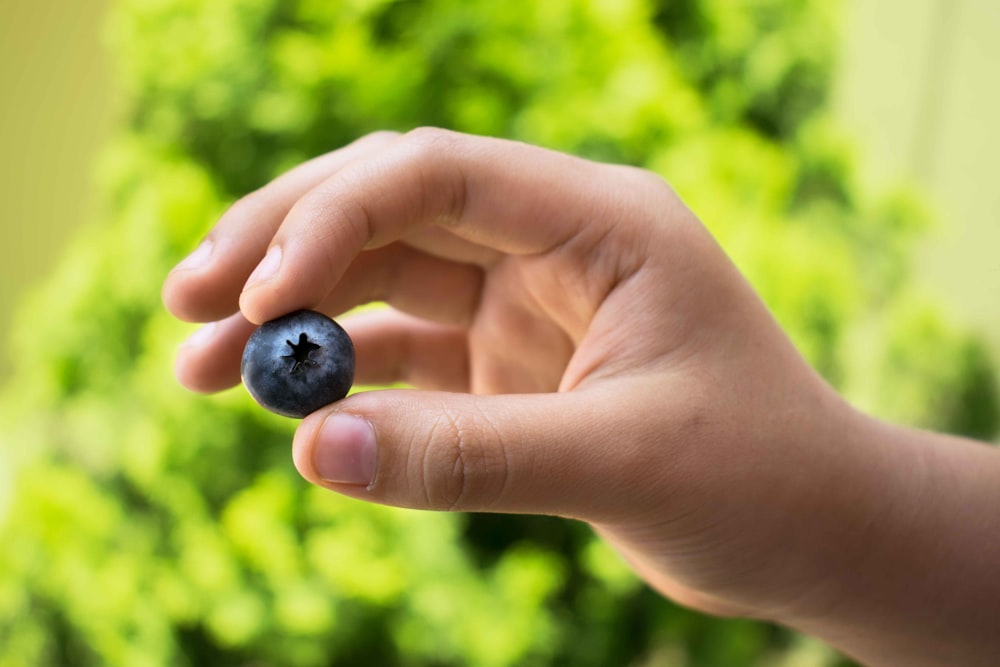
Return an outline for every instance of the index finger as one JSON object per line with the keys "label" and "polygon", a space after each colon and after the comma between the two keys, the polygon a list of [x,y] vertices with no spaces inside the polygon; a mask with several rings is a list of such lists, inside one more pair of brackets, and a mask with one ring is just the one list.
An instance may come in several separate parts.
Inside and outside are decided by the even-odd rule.
{"label": "index finger", "polygon": [[311,308],[335,285],[359,252],[397,241],[419,226],[440,225],[459,237],[501,252],[519,255],[545,253],[588,230],[598,236],[621,215],[621,200],[603,165],[520,143],[425,128],[408,133],[365,159],[354,162],[308,192],[293,207],[278,229],[264,258],[247,283],[239,301],[242,312],[251,321],[262,322],[298,308]]}
{"label": "index finger", "polygon": [[[171,271],[164,283],[162,296],[167,309],[182,320],[207,322],[225,318],[237,311],[239,294],[243,285],[296,201],[336,171],[393,140],[396,133],[379,132],[367,135],[339,149],[304,162],[234,203],[218,222],[195,253]],[[204,260],[192,262],[192,258]]]}

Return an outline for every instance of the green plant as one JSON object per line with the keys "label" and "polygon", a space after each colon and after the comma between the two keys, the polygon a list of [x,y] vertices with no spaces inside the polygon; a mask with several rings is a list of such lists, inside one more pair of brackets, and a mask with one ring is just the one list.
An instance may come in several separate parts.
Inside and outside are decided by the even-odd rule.
{"label": "green plant", "polygon": [[44,289],[27,302],[16,320],[15,373],[2,400],[4,451],[16,473],[0,540],[0,663],[14,665],[423,665],[792,664],[796,655],[817,651],[828,666],[838,659],[780,629],[753,622],[715,620],[686,611],[650,593],[584,525],[549,518],[419,513],[365,505],[309,487],[296,476],[289,457],[290,423],[259,410],[240,389],[211,398],[185,394],[171,379],[171,356],[186,329],[163,313],[158,298],[161,279],[231,201],[295,163],[373,130],[429,124],[516,138],[592,157],[640,165],[662,173],[705,220],[816,367],[864,407],[895,418],[992,437],[997,429],[993,364],[973,337],[948,326],[912,294],[905,266],[909,243],[924,217],[910,196],[872,194],[854,180],[851,153],[823,112],[834,48],[837,3],[780,0],[560,1],[540,3],[278,0],[118,0],[111,28],[128,105],[120,133],[106,153],[102,170],[107,217],[86,229]]}

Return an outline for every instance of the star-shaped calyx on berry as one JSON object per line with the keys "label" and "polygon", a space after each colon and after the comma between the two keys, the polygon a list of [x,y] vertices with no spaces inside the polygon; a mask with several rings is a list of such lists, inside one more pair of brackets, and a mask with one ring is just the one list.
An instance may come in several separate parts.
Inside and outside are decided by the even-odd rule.
{"label": "star-shaped calyx on berry", "polygon": [[321,408],[346,397],[353,383],[355,366],[355,353],[352,341],[346,331],[325,314],[307,310],[298,310],[264,323],[251,334],[245,346],[240,366],[240,376],[248,392],[261,406],[286,417],[301,419]]}
{"label": "star-shaped calyx on berry", "polygon": [[294,375],[298,373],[305,367],[310,366],[314,367],[318,365],[315,361],[310,358],[310,353],[322,347],[308,340],[307,333],[300,333],[298,344],[286,339],[286,343],[292,348],[292,354],[283,356],[282,358],[291,360],[292,364],[289,373]]}

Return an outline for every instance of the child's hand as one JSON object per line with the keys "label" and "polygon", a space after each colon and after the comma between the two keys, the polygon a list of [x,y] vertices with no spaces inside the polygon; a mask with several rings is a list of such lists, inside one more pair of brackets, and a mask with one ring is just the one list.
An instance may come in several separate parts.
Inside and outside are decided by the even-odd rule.
{"label": "child's hand", "polygon": [[885,504],[884,497],[905,496],[905,472],[875,437],[871,421],[849,408],[802,360],[761,302],[697,219],[659,177],[637,169],[603,165],[520,144],[421,129],[405,135],[376,134],[299,167],[233,205],[195,254],[169,276],[163,294],[169,310],[185,320],[219,322],[182,347],[177,374],[192,390],[213,391],[238,383],[240,353],[253,325],[303,307],[335,315],[370,301],[387,301],[393,309],[359,314],[342,321],[356,342],[358,383],[408,382],[425,391],[387,390],[355,394],[306,418],[293,443],[296,466],[308,480],[353,497],[413,508],[555,514],[589,521],[655,588],[680,601],[705,611],[757,616],[794,623],[843,608],[853,570],[878,546],[877,533],[910,499]]}
{"label": "child's hand", "polygon": [[[257,324],[301,307],[337,315],[358,305],[382,299],[394,310],[360,314],[343,320],[357,345],[357,382],[409,384],[443,391],[382,391],[358,394],[303,421],[296,438],[296,464],[308,479],[354,497],[425,509],[538,512],[581,518],[598,527],[665,591],[695,605],[725,611],[782,602],[784,579],[796,569],[773,559],[776,543],[807,502],[828,491],[805,479],[801,471],[821,456],[838,457],[814,445],[815,420],[844,412],[825,385],[811,373],[706,230],[657,176],[501,141],[430,130],[405,135],[373,135],[294,170],[235,204],[208,236],[209,255],[170,274],[164,294],[169,309],[184,320],[219,320],[239,311]],[[193,389],[215,390],[238,382],[238,357],[251,328],[238,313],[186,348],[177,366],[182,381]],[[691,596],[685,585],[714,594],[711,600]]]}

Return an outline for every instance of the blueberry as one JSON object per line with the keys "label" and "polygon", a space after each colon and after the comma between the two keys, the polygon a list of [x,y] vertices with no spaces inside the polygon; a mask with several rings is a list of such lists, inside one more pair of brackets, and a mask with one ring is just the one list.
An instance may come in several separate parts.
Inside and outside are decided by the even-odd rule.
{"label": "blueberry", "polygon": [[287,417],[302,418],[316,410],[346,396],[353,382],[355,362],[354,346],[347,333],[334,321],[325,315],[314,311],[300,310],[262,324],[249,338],[242,357],[241,373],[244,384],[253,398],[266,409]]}

